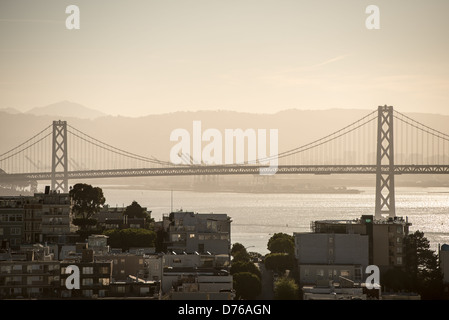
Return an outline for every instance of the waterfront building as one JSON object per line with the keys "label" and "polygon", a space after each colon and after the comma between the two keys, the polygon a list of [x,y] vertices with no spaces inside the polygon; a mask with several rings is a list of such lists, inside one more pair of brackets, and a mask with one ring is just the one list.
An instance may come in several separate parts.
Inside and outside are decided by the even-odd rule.
{"label": "waterfront building", "polygon": [[168,254],[154,255],[148,258],[149,277],[154,280],[160,280],[161,284],[161,295],[168,299],[179,300],[212,300],[214,299],[227,300],[234,298],[233,287],[233,277],[229,273],[229,256],[225,254],[221,255],[201,254]]}
{"label": "waterfront building", "polygon": [[225,214],[220,214],[208,213],[206,214],[183,211],[172,212],[169,216],[163,216],[162,225],[166,234],[165,244],[168,251],[179,253],[208,253],[216,255],[221,254],[230,254],[231,224],[231,219]]}
{"label": "waterfront building", "polygon": [[294,233],[295,249],[295,256],[298,262],[300,283],[309,285],[314,284],[320,281],[332,281],[339,282],[342,278],[348,280],[359,283],[362,281],[362,276],[368,263],[369,240],[367,235],[353,234],[315,233]]}
{"label": "waterfront building", "polygon": [[370,265],[376,265],[380,268],[381,273],[393,267],[403,267],[405,262],[405,244],[404,239],[409,233],[409,228],[411,225],[408,220],[401,217],[393,217],[378,219],[374,219],[372,215],[363,215],[360,219],[348,220],[327,220],[315,221],[311,223],[311,228],[314,233],[356,234],[364,235],[368,235],[368,261]]}
{"label": "waterfront building", "polygon": [[[128,217],[125,213],[126,207],[111,207],[106,205],[94,216],[98,221],[98,225],[106,230],[113,229],[141,228],[145,228],[146,218],[142,217],[143,218],[133,217]],[[151,211],[148,211],[146,207],[142,207],[148,217],[151,213]]]}

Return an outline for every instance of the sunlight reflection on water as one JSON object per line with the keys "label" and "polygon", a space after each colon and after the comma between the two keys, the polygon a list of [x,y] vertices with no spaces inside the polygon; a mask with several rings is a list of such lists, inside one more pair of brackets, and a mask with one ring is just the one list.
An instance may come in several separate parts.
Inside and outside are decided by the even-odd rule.
{"label": "sunlight reflection on water", "polygon": [[[255,246],[250,250],[264,254],[268,252],[266,246],[268,240],[273,233],[284,232],[290,234],[294,232],[310,232],[310,222],[315,220],[336,219],[349,220],[358,218],[364,214],[374,214],[374,188],[357,188],[365,192],[358,194],[258,194],[236,193],[211,193],[183,191],[173,192],[173,210],[181,209],[201,213],[226,213],[232,218],[231,243],[239,242],[247,246]],[[433,250],[437,250],[438,244],[449,243],[449,188],[396,188],[396,216],[407,217],[412,224],[410,228],[411,232],[418,230],[423,231],[430,242]],[[128,205],[134,200],[152,211],[152,217],[157,221],[162,219],[162,215],[170,213],[171,203],[171,191],[141,190],[111,189],[106,186],[102,186],[106,199],[106,203],[112,206]]]}

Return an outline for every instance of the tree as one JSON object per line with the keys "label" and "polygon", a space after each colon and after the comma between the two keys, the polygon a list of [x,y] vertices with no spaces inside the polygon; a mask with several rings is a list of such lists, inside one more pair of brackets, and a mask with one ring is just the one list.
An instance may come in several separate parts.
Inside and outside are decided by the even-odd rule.
{"label": "tree", "polygon": [[381,283],[387,291],[399,292],[403,290],[412,291],[414,290],[411,284],[411,279],[410,275],[401,268],[393,268],[388,270],[383,274]]}
{"label": "tree", "polygon": [[127,206],[123,214],[128,216],[130,218],[145,218],[147,217],[147,213],[146,210],[139,205],[138,202],[134,201],[133,201],[131,205]]}
{"label": "tree", "polygon": [[240,243],[234,243],[231,249],[231,254],[233,258],[233,262],[241,261],[248,262],[252,259],[251,258],[245,247]]}
{"label": "tree", "polygon": [[430,249],[430,244],[423,232],[418,231],[405,237],[406,255],[406,271],[410,278],[410,282],[411,288],[419,293],[422,299],[438,299],[442,297],[443,293],[443,277],[437,256],[434,251]]}
{"label": "tree", "polygon": [[137,201],[133,201],[132,204],[126,207],[124,213],[123,211],[123,215],[127,215],[130,218],[145,218],[145,228],[148,229],[153,229],[154,227],[154,219],[151,218],[150,212],[148,212],[142,207],[140,205]]}
{"label": "tree", "polygon": [[283,273],[287,270],[293,270],[296,268],[295,263],[295,257],[289,254],[279,253],[271,253],[266,256],[264,261],[265,265],[265,266],[268,270],[272,270],[279,273]]}
{"label": "tree", "polygon": [[88,184],[78,183],[73,186],[69,192],[69,195],[72,201],[72,210],[74,214],[75,218],[72,222],[80,227],[80,234],[83,239],[89,234],[88,227],[96,224],[96,220],[92,219],[93,215],[99,212],[102,206],[105,202],[105,197],[104,197],[102,189],[98,187],[94,187]]}
{"label": "tree", "polygon": [[283,233],[275,233],[269,240],[267,246],[268,250],[272,253],[283,253],[294,254],[294,250],[295,246],[294,241],[294,237],[290,235]]}
{"label": "tree", "polygon": [[156,234],[153,230],[142,229],[128,228],[126,229],[113,229],[105,231],[104,235],[108,236],[108,243],[111,247],[116,248],[120,248],[124,251],[128,250],[132,247],[154,247],[156,238]]}
{"label": "tree", "polygon": [[237,242],[232,245],[231,251],[231,255],[233,255],[238,252],[241,251],[245,251],[246,253],[246,249],[243,244]]}
{"label": "tree", "polygon": [[252,300],[256,298],[261,292],[262,286],[260,278],[256,275],[252,273],[248,272],[241,272],[233,275],[233,285],[236,292],[236,299]]}
{"label": "tree", "polygon": [[230,270],[231,275],[238,273],[244,272],[248,272],[252,273],[256,275],[261,279],[261,273],[258,267],[252,262],[241,261],[237,261],[232,263]]}
{"label": "tree", "polygon": [[287,277],[281,277],[277,282],[276,280],[274,291],[274,296],[276,300],[294,300],[299,299],[299,287],[294,280],[294,279]]}
{"label": "tree", "polygon": [[91,217],[100,210],[105,201],[102,189],[98,187],[94,187],[88,184],[79,183],[74,185],[72,189],[69,191],[69,195],[73,201],[73,205],[72,209],[74,213],[85,219],[89,219]]}

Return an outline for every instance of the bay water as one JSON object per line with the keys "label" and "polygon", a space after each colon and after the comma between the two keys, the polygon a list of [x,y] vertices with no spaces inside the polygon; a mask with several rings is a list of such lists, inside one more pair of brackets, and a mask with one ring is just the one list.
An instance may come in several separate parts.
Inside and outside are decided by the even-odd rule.
{"label": "bay water", "polygon": [[[357,194],[266,194],[215,192],[174,191],[121,188],[114,186],[102,185],[107,204],[113,207],[130,205],[132,201],[136,201],[142,206],[152,211],[151,215],[156,221],[160,221],[163,215],[168,215],[171,210],[178,210],[191,211],[199,213],[225,213],[232,218],[231,229],[231,243],[241,242],[248,250],[264,254],[268,253],[267,243],[272,234],[281,232],[289,234],[296,232],[311,232],[310,225],[312,221],[321,220],[350,220],[359,218],[363,215],[374,214],[375,198],[375,188],[356,188],[364,192]],[[438,246],[449,242],[449,188],[416,188],[398,187],[396,191],[396,216],[405,218],[411,223],[410,232],[421,230],[430,242],[431,248],[437,252]]]}

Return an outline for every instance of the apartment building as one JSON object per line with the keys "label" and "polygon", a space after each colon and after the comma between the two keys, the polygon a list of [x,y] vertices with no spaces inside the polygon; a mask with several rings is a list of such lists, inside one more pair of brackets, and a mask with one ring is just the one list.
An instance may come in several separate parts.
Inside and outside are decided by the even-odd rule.
{"label": "apartment building", "polygon": [[53,259],[53,255],[49,253],[49,248],[41,245],[19,250],[12,253],[4,250],[0,254],[0,299],[27,298],[54,298],[58,297],[59,290],[60,270],[59,261]]}
{"label": "apartment building", "polygon": [[149,271],[149,278],[155,281],[160,281],[161,285],[161,294],[169,299],[196,300],[217,299],[226,300],[234,298],[233,283],[233,277],[228,273],[229,261],[229,256],[225,254],[221,255],[201,254],[198,253],[194,254],[171,254],[153,255],[148,257],[147,263]]}
{"label": "apartment building", "polygon": [[314,233],[356,234],[364,235],[368,235],[368,260],[369,264],[377,265],[382,272],[392,267],[402,267],[405,262],[405,247],[404,238],[408,235],[411,224],[408,220],[401,217],[374,219],[372,215],[363,215],[360,219],[350,220],[325,220],[312,222],[311,228]]}
{"label": "apartment building", "polygon": [[47,187],[45,193],[35,193],[34,196],[16,196],[12,197],[6,196],[0,197],[0,240],[3,247],[7,246],[13,249],[18,249],[21,244],[29,244],[50,242],[61,245],[74,242],[77,236],[75,233],[77,229],[72,223],[71,201],[68,193],[61,193],[51,192]]}
{"label": "apartment building", "polygon": [[[106,297],[108,294],[109,286],[112,280],[112,260],[104,260],[94,259],[93,249],[83,249],[81,257],[78,255],[74,255],[73,257],[67,256],[64,260],[60,262],[60,276],[61,298],[96,298]],[[73,265],[77,266],[80,272],[79,279],[80,289],[71,289],[66,287],[66,282],[71,273],[71,272],[68,268]]]}
{"label": "apartment building", "polygon": [[294,233],[295,245],[295,256],[298,262],[300,280],[301,284],[315,284],[321,281],[331,281],[338,282],[345,279],[360,283],[365,269],[368,264],[369,239],[367,235],[351,234],[317,233]]}
{"label": "apartment building", "polygon": [[221,214],[207,213],[207,214],[182,211],[173,212],[168,216],[164,216],[162,223],[167,234],[165,244],[168,251],[179,253],[210,253],[215,255],[220,254],[230,254],[231,224],[231,219],[225,214]]}
{"label": "apartment building", "polygon": [[24,220],[25,216],[24,205],[32,199],[31,197],[13,196],[6,197],[0,197],[0,241],[1,247],[5,248],[19,249],[21,244],[24,242]]}

